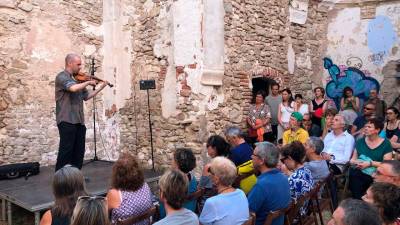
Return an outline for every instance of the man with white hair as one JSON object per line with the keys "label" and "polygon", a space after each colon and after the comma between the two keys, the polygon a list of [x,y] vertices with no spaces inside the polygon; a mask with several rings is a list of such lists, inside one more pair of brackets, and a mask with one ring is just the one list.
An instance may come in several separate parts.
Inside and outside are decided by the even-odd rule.
{"label": "man with white hair", "polygon": [[84,122],[84,118],[83,101],[87,101],[99,93],[108,83],[107,81],[101,82],[102,83],[99,88],[89,93],[86,87],[89,85],[96,86],[97,82],[94,80],[90,80],[80,83],[74,77],[79,74],[82,64],[81,58],[76,54],[68,54],[65,59],[65,69],[56,76],[55,83],[56,116],[57,127],[58,127],[60,137],[59,148],[56,165],[56,171],[65,165],[70,164],[80,169],[82,166],[85,149],[85,140],[86,128]]}
{"label": "man with white hair", "polygon": [[[288,179],[281,171],[276,168],[279,160],[279,150],[272,143],[266,142],[257,143],[252,158],[254,169],[261,173],[258,177],[256,183],[248,195],[249,207],[250,211],[256,213],[256,225],[263,225],[269,212],[279,210],[287,207],[291,199],[290,194],[290,189]],[[273,220],[272,225],[283,225],[284,220],[283,215]]]}
{"label": "man with white hair", "polygon": [[379,213],[377,209],[373,205],[363,201],[354,199],[347,199],[342,201],[338,208],[333,212],[332,219],[328,223],[328,225],[380,225],[383,223],[380,219]]}
{"label": "man with white hair", "polygon": [[329,161],[330,166],[332,170],[333,170],[335,174],[342,174],[344,167],[349,161],[351,157],[354,147],[355,140],[353,136],[344,130],[345,125],[345,121],[343,116],[339,114],[335,115],[335,116],[331,127],[332,131],[328,133],[324,139],[324,149],[321,154],[324,159]]}

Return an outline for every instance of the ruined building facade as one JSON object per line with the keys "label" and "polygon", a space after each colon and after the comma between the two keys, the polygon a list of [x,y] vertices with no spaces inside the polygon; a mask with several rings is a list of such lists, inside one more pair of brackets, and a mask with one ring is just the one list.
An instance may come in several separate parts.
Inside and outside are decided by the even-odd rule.
{"label": "ruined building facade", "polygon": [[[147,92],[139,89],[139,80],[155,79],[157,89],[149,91],[151,118],[153,124],[154,154],[157,167],[169,165],[172,151],[178,147],[191,147],[202,161],[206,159],[204,143],[209,135],[222,133],[227,124],[245,127],[245,118],[253,91],[259,88],[267,88],[272,79],[308,98],[312,98],[312,88],[326,85],[332,78],[323,62],[324,57],[329,59],[341,69],[341,76],[345,76],[348,67],[356,68],[366,77],[373,77],[384,90],[382,94],[388,102],[394,100],[395,68],[400,57],[400,1],[321,0],[123,0],[1,0],[0,5],[0,163],[38,161],[44,164],[54,164],[58,148],[58,132],[55,121],[54,76],[63,69],[64,58],[67,53],[74,52],[82,55],[87,73],[90,59],[94,57],[96,64],[96,75],[114,84],[114,88],[108,88],[95,98],[97,121],[97,146],[99,157],[114,161],[122,150],[132,152],[147,166],[151,166],[150,139],[148,120]],[[87,101],[85,106],[87,133],[86,159],[93,157],[93,101]]]}

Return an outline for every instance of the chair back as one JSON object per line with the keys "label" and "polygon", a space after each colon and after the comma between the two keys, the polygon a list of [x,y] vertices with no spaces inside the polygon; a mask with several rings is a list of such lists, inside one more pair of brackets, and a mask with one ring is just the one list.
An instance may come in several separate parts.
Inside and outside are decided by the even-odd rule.
{"label": "chair back", "polygon": [[116,223],[116,225],[131,225],[147,219],[152,219],[153,222],[159,219],[159,207],[157,204],[146,211],[142,214],[141,215],[133,216],[123,220],[122,219],[118,219]]}
{"label": "chair back", "polygon": [[[273,221],[277,218],[281,216],[285,216],[285,218],[287,214],[293,207],[294,205],[293,201],[289,203],[288,207],[278,210],[269,212],[266,219],[264,223],[264,225],[271,225]],[[285,219],[285,225],[289,225],[288,222],[287,218],[286,218]]]}
{"label": "chair back", "polygon": [[254,212],[250,212],[250,215],[248,220],[244,223],[242,224],[245,225],[255,225],[256,219],[256,214]]}

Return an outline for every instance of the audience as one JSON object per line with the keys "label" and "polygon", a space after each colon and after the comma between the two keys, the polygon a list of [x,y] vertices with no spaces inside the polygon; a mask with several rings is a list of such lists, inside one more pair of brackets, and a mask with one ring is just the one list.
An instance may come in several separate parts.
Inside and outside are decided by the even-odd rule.
{"label": "audience", "polygon": [[108,216],[107,209],[107,202],[105,197],[86,196],[79,197],[73,213],[71,221],[71,225],[109,225],[110,223]]}
{"label": "audience", "polygon": [[[139,165],[139,164],[135,157],[127,153],[123,153],[115,163],[112,170],[111,187],[107,194],[108,210],[111,211],[111,221],[114,225],[119,219],[123,220],[133,216],[137,216],[142,214],[152,207],[151,195],[152,195],[148,185],[144,180],[144,175],[142,170]],[[149,219],[136,224],[141,225],[150,224]]]}
{"label": "audience", "polygon": [[[185,148],[178,148],[174,153],[172,163],[172,168],[175,169],[179,170],[185,174],[187,176],[188,180],[188,189],[186,190],[187,196],[197,191],[197,188],[198,184],[196,178],[193,173],[190,172],[196,167],[196,159],[191,149]],[[195,212],[196,208],[197,200],[192,200],[188,201],[184,201],[183,207],[192,211]],[[160,218],[164,218],[166,216],[166,212],[164,204],[160,204]]]}
{"label": "audience", "polygon": [[371,103],[366,103],[364,106],[363,111],[363,115],[357,117],[354,122],[351,129],[351,133],[355,138],[359,136],[362,137],[363,135],[363,129],[365,125],[371,117],[373,117],[375,113],[375,105]]}
{"label": "audience", "polygon": [[378,96],[378,94],[379,94],[377,89],[371,89],[369,95],[369,97],[367,101],[369,103],[371,103],[375,105],[375,116],[379,118],[384,118],[387,107],[387,105],[385,101],[380,99]]}
{"label": "audience", "polygon": [[324,112],[324,116],[321,121],[322,129],[322,133],[321,137],[323,140],[330,131],[331,131],[331,127],[333,123],[334,116],[338,114],[338,111],[334,108],[329,108]]}
{"label": "audience", "polygon": [[314,94],[315,98],[312,100],[309,109],[310,107],[310,112],[312,115],[312,123],[316,125],[320,129],[322,129],[321,122],[322,117],[327,108],[327,101],[325,98],[325,92],[324,88],[320,87],[316,87],[315,89],[314,87]]}
{"label": "audience", "polygon": [[311,116],[309,113],[306,113],[303,115],[302,128],[307,131],[310,137],[312,136],[316,137],[320,137],[322,135],[321,130],[317,125],[313,124],[312,125]]}
{"label": "audience", "polygon": [[289,125],[289,129],[284,132],[283,135],[283,145],[289,144],[295,141],[298,141],[304,144],[309,137],[308,132],[302,128],[300,126],[303,119],[303,116],[298,112],[293,112],[290,117]]}
{"label": "audience", "polygon": [[[222,156],[226,157],[229,155],[230,145],[226,142],[224,138],[218,135],[213,135],[208,138],[206,145],[207,149],[207,153],[210,158],[214,158],[218,156]],[[203,195],[198,199],[199,203],[198,202],[199,211],[201,212],[205,202],[207,198],[208,198],[217,194],[217,191],[213,184],[208,172],[208,169],[210,165],[208,162],[203,168],[202,176],[201,177],[199,183],[199,188],[203,189]]]}
{"label": "audience", "polygon": [[304,116],[304,115],[309,113],[309,105],[305,103],[304,104],[303,97],[301,94],[296,94],[295,97],[295,102],[294,111],[299,112]]}
{"label": "audience", "polygon": [[389,139],[394,149],[400,149],[400,141],[399,143],[400,137],[400,127],[399,110],[393,107],[389,107],[386,112],[387,118],[387,122],[385,123],[385,127],[384,129],[386,134],[386,138]]}
{"label": "audience", "polygon": [[352,88],[346,86],[343,90],[343,95],[340,102],[340,110],[341,108],[340,114],[344,116],[345,119],[347,124],[353,124],[353,123],[358,116],[358,112],[360,107],[360,102],[358,97],[354,96],[353,97],[353,92]]}
{"label": "audience", "polygon": [[[281,160],[285,165],[287,169],[283,168],[284,172],[290,177],[288,177],[291,195],[291,199],[297,199],[302,196],[310,192],[314,185],[313,177],[310,170],[304,167],[305,155],[305,149],[302,143],[296,141],[292,143],[283,147],[281,154],[283,155]],[[301,209],[301,213],[303,216],[306,212],[306,203]]]}
{"label": "audience", "polygon": [[[256,214],[256,225],[261,225],[265,222],[268,212],[274,211],[285,208],[290,204],[290,192],[289,183],[287,177],[276,168],[279,160],[279,150],[272,144],[267,142],[257,143],[257,146],[254,151],[252,158],[254,169],[260,173],[256,183],[248,195],[249,209]],[[283,225],[284,219],[282,215],[273,221],[272,225]]]}
{"label": "audience", "polygon": [[265,99],[265,95],[266,95],[264,91],[258,91],[253,98],[252,104],[250,106],[247,119],[247,122],[251,129],[249,131],[249,136],[252,140],[253,143],[257,142],[261,142],[265,140],[268,141],[273,142],[274,140],[271,125],[271,116],[270,109],[268,105],[264,103]]}
{"label": "audience", "polygon": [[376,167],[380,165],[383,160],[390,160],[392,157],[392,148],[390,142],[386,139],[382,138],[378,136],[379,132],[383,129],[383,122],[376,118],[370,118],[364,128],[365,137],[358,140],[355,147],[351,161],[352,167],[349,172],[349,188],[352,192],[353,198],[360,199],[364,195],[366,191],[373,181],[371,175],[376,171]]}
{"label": "audience", "polygon": [[344,130],[345,124],[344,118],[342,114],[337,114],[333,119],[332,125],[331,127],[332,131],[327,134],[324,139],[324,149],[322,153],[322,156],[324,159],[329,161],[329,165],[334,174],[341,174],[344,170],[345,166],[349,161],[352,155],[353,150],[355,141],[353,136]]}
{"label": "audience", "polygon": [[320,138],[316,137],[310,137],[306,142],[304,146],[306,151],[306,156],[308,160],[309,161],[304,164],[304,167],[310,170],[315,183],[323,180],[328,177],[330,173],[327,162],[320,155],[324,147],[324,144]]}
{"label": "audience", "polygon": [[282,102],[279,104],[278,109],[278,124],[279,122],[278,129],[278,139],[282,139],[283,132],[289,129],[289,124],[290,116],[294,110],[294,100],[292,96],[292,92],[288,89],[284,89],[281,93],[282,97]]}
{"label": "audience", "polygon": [[228,158],[233,161],[233,162],[237,168],[239,176],[246,174],[250,174],[246,177],[240,181],[240,187],[246,194],[249,192],[256,182],[256,177],[252,174],[253,168],[251,157],[253,150],[250,145],[245,142],[243,134],[240,129],[241,128],[235,127],[229,127],[225,133],[226,138],[233,147],[230,154]]}
{"label": "audience", "polygon": [[278,83],[272,83],[271,86],[271,94],[266,97],[265,99],[265,103],[268,104],[269,107],[271,112],[271,125],[274,141],[273,139],[274,143],[277,139],[278,133],[278,123],[279,125],[278,118],[278,112],[279,106],[282,101],[282,97],[279,93],[279,89],[280,87]]}
{"label": "audience", "polygon": [[205,203],[204,207],[199,218],[200,223],[203,225],[207,225],[211,224],[216,225],[223,225],[227,224],[234,225],[242,225],[249,217],[248,203],[246,196],[242,190],[233,188],[232,185],[237,175],[235,166],[232,161],[224,157],[217,157],[212,160],[208,169],[211,178],[218,191],[218,195],[208,198]]}
{"label": "audience", "polygon": [[199,225],[199,221],[196,214],[189,210],[182,207],[187,197],[188,184],[188,180],[187,175],[178,170],[167,170],[162,176],[159,181],[160,195],[160,200],[165,206],[167,216],[163,219],[155,223],[155,225],[172,225],[170,224],[179,225]]}
{"label": "audience", "polygon": [[76,168],[69,165],[67,165],[55,172],[52,184],[53,193],[55,198],[55,202],[51,209],[46,211],[43,216],[40,222],[40,225],[49,225],[53,224],[68,225],[70,224],[71,217],[77,200],[79,196],[87,195],[87,190],[86,192],[84,178],[80,170]]}
{"label": "audience", "polygon": [[384,225],[395,225],[399,223],[400,211],[400,188],[395,185],[388,183],[381,183],[373,183],[362,198],[365,201],[372,204],[378,208],[380,215]]}
{"label": "audience", "polygon": [[377,182],[385,182],[393,184],[399,187],[400,187],[400,161],[396,160],[384,160],[377,168],[376,172],[373,175],[374,181]]}
{"label": "audience", "polygon": [[379,215],[378,210],[373,206],[368,203],[364,202],[360,200],[352,199],[347,199],[342,201],[338,208],[334,212],[331,219],[328,223],[328,225],[382,225]]}

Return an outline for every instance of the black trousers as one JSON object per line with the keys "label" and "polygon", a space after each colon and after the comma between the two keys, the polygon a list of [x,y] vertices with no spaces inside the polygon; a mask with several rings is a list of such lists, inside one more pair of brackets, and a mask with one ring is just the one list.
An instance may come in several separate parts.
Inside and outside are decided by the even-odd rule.
{"label": "black trousers", "polygon": [[373,178],[370,176],[366,174],[362,173],[362,171],[358,169],[354,168],[350,168],[349,175],[349,188],[352,193],[352,197],[356,199],[361,199],[361,198],[366,192],[369,187],[373,182]]}
{"label": "black trousers", "polygon": [[64,166],[64,165],[69,164],[78,168],[81,170],[85,151],[85,144],[86,126],[79,124],[71,124],[66,122],[62,122],[57,125],[58,127],[60,139],[59,148],[56,165],[56,171]]}
{"label": "black trousers", "polygon": [[271,125],[273,138],[272,142],[275,143],[277,141],[278,131],[278,125]]}

